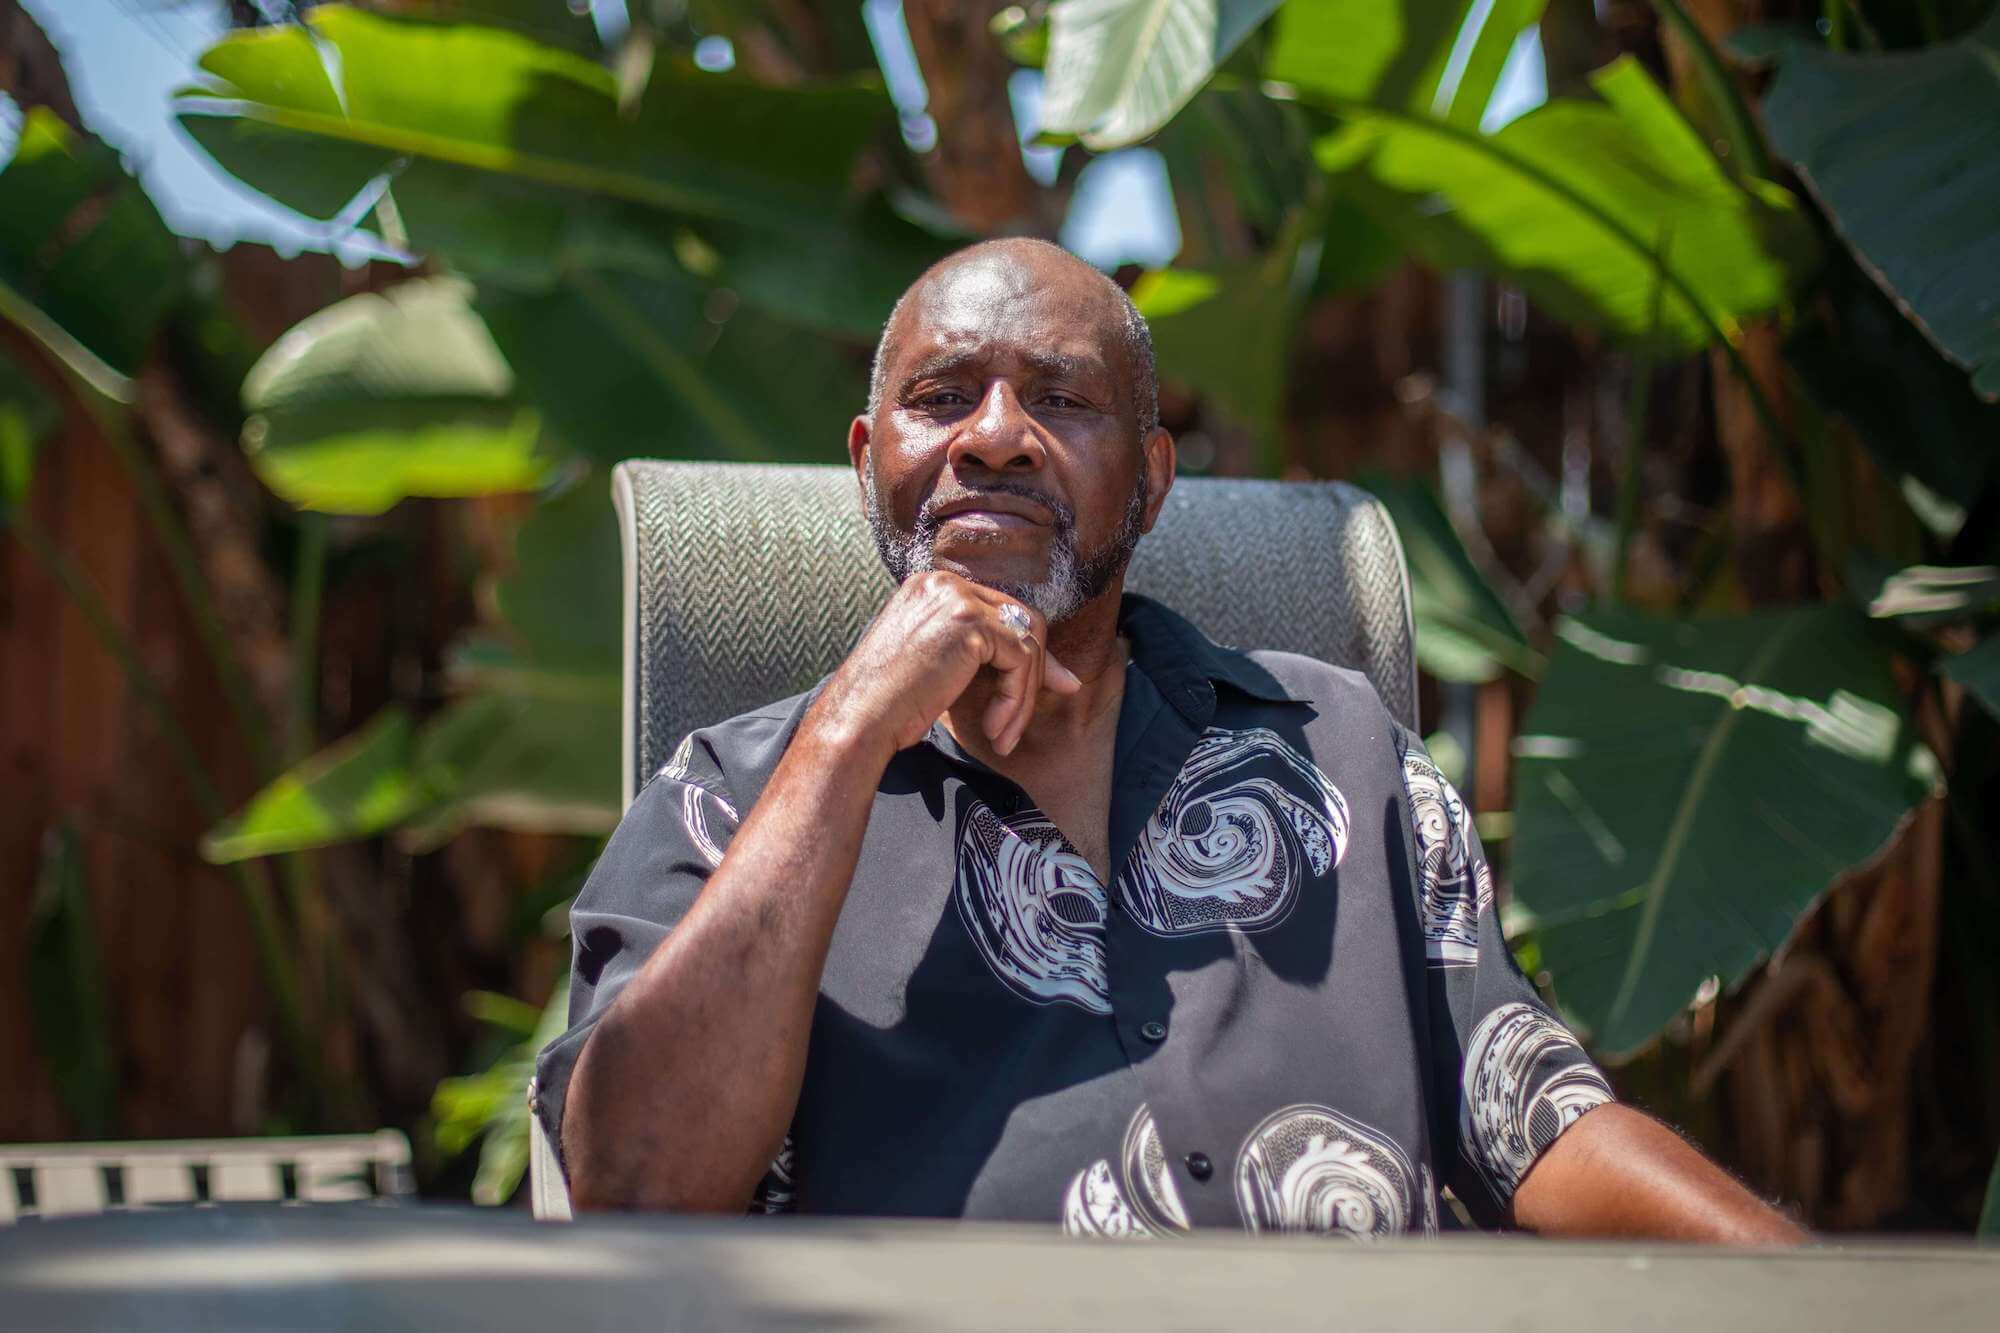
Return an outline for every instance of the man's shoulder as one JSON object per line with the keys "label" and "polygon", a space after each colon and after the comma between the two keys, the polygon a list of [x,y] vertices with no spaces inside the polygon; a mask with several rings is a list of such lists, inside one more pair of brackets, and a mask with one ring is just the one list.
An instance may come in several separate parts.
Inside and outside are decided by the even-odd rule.
{"label": "man's shoulder", "polygon": [[1360,671],[1296,652],[1272,649],[1233,649],[1235,653],[1269,676],[1290,696],[1324,706],[1335,705],[1360,709],[1387,717],[1387,710],[1372,682]]}
{"label": "man's shoulder", "polygon": [[783,754],[808,707],[824,687],[829,677],[824,677],[808,689],[690,731],[681,739],[665,764],[647,778],[669,776],[703,786],[714,785],[703,777],[708,774],[735,788],[739,783],[760,788]]}

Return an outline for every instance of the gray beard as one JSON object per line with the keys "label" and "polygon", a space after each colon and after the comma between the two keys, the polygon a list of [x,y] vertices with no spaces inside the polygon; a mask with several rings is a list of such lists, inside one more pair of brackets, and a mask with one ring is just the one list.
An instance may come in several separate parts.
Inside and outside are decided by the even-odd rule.
{"label": "gray beard", "polygon": [[[1080,558],[1076,547],[1074,510],[1029,487],[1002,482],[983,487],[986,491],[1018,494],[1050,505],[1055,510],[1047,575],[1033,584],[978,581],[1038,611],[1049,625],[1061,624],[1089,602],[1108,591],[1125,570],[1141,535],[1149,484],[1142,468],[1118,529],[1099,552]],[[897,529],[882,509],[870,469],[863,473],[865,512],[881,560],[896,584],[933,568],[939,522],[927,511],[920,514],[914,531]]]}

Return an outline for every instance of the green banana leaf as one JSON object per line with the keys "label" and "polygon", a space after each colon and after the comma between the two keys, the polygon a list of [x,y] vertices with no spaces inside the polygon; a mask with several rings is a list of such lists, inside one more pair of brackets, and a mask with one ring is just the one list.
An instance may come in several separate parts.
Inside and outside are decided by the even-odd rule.
{"label": "green banana leaf", "polygon": [[1831,605],[1724,619],[1665,620],[1611,612],[1566,621],[1535,705],[1517,742],[1514,899],[1529,911],[1560,1002],[1603,1052],[1616,1057],[1645,1046],[1711,978],[1732,986],[1789,937],[1798,921],[1841,874],[1883,849],[1924,789],[1921,759],[1904,726],[1884,635],[1855,609]]}
{"label": "green banana leaf", "polygon": [[2000,9],[1958,41],[1907,52],[1850,56],[1801,42],[1786,47],[1762,109],[1773,145],[1822,203],[1831,221],[1863,266],[1945,355],[1971,374],[1974,389],[1987,401],[2000,400],[2000,156],[1992,148],[1993,126],[2000,121]]}
{"label": "green banana leaf", "polygon": [[1539,676],[1546,663],[1530,646],[1511,613],[1474,564],[1441,505],[1428,485],[1367,473],[1354,480],[1381,500],[1396,524],[1410,574],[1417,657],[1422,668],[1441,680],[1483,684],[1509,669],[1531,678]]}
{"label": "green banana leaf", "polygon": [[[1485,6],[1473,0],[1401,0],[1392,4],[1371,0],[1335,0],[1331,3],[1292,3],[1282,9],[1264,67],[1265,77],[1316,95],[1416,113],[1476,132],[1507,58],[1521,32],[1540,18],[1548,0],[1495,0]],[[1481,24],[1466,46],[1463,31],[1475,17]]]}
{"label": "green banana leaf", "polygon": [[412,850],[435,848],[467,824],[550,832],[603,833],[615,826],[619,811],[617,745],[620,725],[618,537],[601,478],[589,478],[537,507],[517,537],[518,571],[499,582],[493,597],[505,623],[460,645],[452,666],[459,697],[421,725],[395,707],[275,780],[204,837],[201,853],[212,862],[228,862],[394,832]]}
{"label": "green banana leaf", "polygon": [[494,1063],[479,1073],[441,1080],[433,1095],[431,1107],[435,1141],[442,1152],[455,1156],[480,1143],[479,1164],[471,1192],[473,1203],[483,1206],[501,1206],[512,1197],[526,1171],[530,1148],[526,1087],[540,1049],[559,1037],[567,1027],[569,976],[566,968],[556,981],[530,1032],[521,1034],[524,1039],[506,1048]]}
{"label": "green banana leaf", "polygon": [[540,413],[550,435],[574,452],[608,464],[634,455],[767,461],[832,461],[844,457],[844,435],[852,416],[866,408],[864,358],[807,330],[773,317],[719,289],[705,289],[684,278],[576,269],[545,291],[522,291],[495,285],[481,288],[476,307],[519,377],[518,394]]}
{"label": "green banana leaf", "polygon": [[1317,142],[1317,158],[1327,172],[1364,172],[1379,189],[1361,199],[1365,207],[1395,199],[1397,210],[1378,219],[1436,267],[1477,267],[1505,275],[1557,314],[1658,351],[1680,352],[1733,337],[1744,320],[1780,307],[1816,255],[1811,233],[1790,195],[1765,181],[1740,185],[1728,175],[1642,66],[1626,57],[1590,76],[1600,100],[1555,99],[1489,136],[1425,116],[1336,100],[1328,104],[1346,123]]}
{"label": "green banana leaf", "polygon": [[614,76],[599,64],[505,27],[409,21],[329,4],[308,11],[304,24],[233,33],[201,57],[208,83],[182,91],[176,105],[182,127],[232,174],[313,217],[334,218],[379,178],[392,180],[394,220],[416,249],[519,285],[548,284],[574,265],[614,265],[652,273],[673,267],[676,233],[690,232],[721,260],[718,282],[740,266],[762,275],[743,289],[749,299],[774,292],[773,269],[793,277],[783,314],[819,327],[871,334],[903,285],[939,250],[935,239],[853,191],[856,164],[892,111],[880,87],[860,82],[778,89],[664,60],[655,63],[638,104],[621,109]]}
{"label": "green banana leaf", "polygon": [[381,512],[407,496],[456,497],[532,489],[543,481],[549,466],[538,413],[516,397],[513,371],[471,304],[471,287],[460,278],[413,279],[380,295],[362,294],[330,305],[295,326],[265,353],[244,381],[245,448],[259,477],[278,495],[301,508],[356,514]]}
{"label": "green banana leaf", "polygon": [[1090,149],[1101,151],[1136,142],[1158,131],[1199,90],[1216,68],[1278,5],[1278,0],[1060,0],[1049,9],[1041,140],[1059,143],[1078,138]]}
{"label": "green banana leaf", "polygon": [[1297,276],[1297,244],[1281,245],[1259,259],[1213,271],[1175,268],[1145,273],[1132,288],[1131,298],[1149,323],[1160,373],[1197,389],[1258,435],[1265,453],[1264,472],[1275,472],[1288,368],[1290,337],[1302,292]]}
{"label": "green banana leaf", "polygon": [[1816,284],[1816,298],[1786,339],[1785,358],[1817,405],[1848,419],[1877,463],[1894,477],[1908,476],[1964,511],[1975,507],[2000,461],[2000,403],[1981,400],[1961,368],[1946,360],[1855,262],[1843,255]]}
{"label": "green banana leaf", "polygon": [[104,146],[73,131],[49,109],[37,106],[26,113],[12,159],[0,171],[0,316],[22,327],[100,394],[122,401],[132,396],[132,383],[158,325],[181,295],[185,268],[177,245],[144,192]]}

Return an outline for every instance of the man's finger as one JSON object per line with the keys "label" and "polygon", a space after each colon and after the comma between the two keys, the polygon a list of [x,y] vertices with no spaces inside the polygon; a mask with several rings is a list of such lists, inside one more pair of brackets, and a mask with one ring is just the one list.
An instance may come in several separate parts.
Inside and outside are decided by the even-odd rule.
{"label": "man's finger", "polygon": [[[1033,657],[1039,650],[1039,645],[1010,626],[997,623],[985,633],[989,646],[989,664],[996,673],[995,694],[982,720],[982,728],[991,742],[1000,747],[1025,697],[1031,694]],[[994,614],[997,622],[999,612],[996,606]]]}
{"label": "man's finger", "polygon": [[1011,753],[1031,722],[1042,683],[1046,654],[1039,641],[1024,636],[1024,646],[1031,646],[1031,660],[1026,672],[1027,677],[1018,704],[1005,734],[1003,754]]}
{"label": "man's finger", "polygon": [[1059,694],[1074,694],[1082,688],[1082,681],[1057,659],[1044,648],[1044,686]]}

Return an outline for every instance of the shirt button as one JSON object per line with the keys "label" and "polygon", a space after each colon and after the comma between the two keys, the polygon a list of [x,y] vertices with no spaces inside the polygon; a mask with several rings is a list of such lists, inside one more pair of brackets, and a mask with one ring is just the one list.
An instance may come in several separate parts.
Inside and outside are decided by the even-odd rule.
{"label": "shirt button", "polygon": [[1184,1163],[1191,1177],[1198,1181],[1204,1182],[1210,1179],[1213,1173],[1213,1165],[1210,1158],[1204,1153],[1196,1151],[1187,1154],[1184,1159]]}
{"label": "shirt button", "polygon": [[1163,1042],[1167,1035],[1167,1027],[1163,1022],[1156,1020],[1150,1020],[1141,1025],[1139,1033],[1147,1042],[1158,1043]]}

